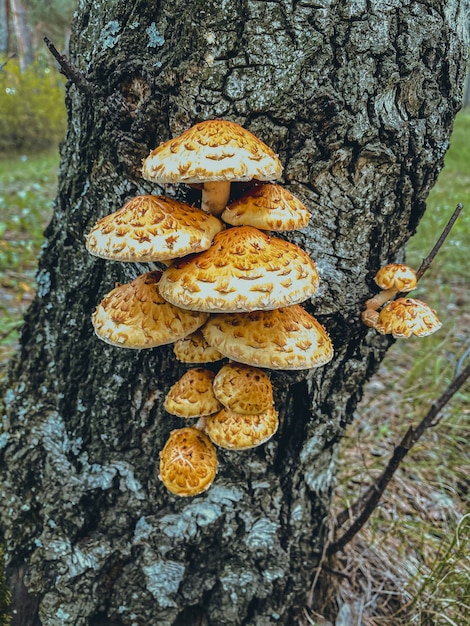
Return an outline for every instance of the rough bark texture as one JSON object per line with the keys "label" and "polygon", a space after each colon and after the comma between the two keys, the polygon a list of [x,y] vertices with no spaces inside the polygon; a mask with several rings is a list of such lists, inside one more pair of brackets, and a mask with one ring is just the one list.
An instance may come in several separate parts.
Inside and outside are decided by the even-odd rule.
{"label": "rough bark texture", "polygon": [[[324,543],[337,447],[366,381],[384,354],[390,342],[359,323],[359,311],[373,289],[372,276],[381,263],[398,258],[424,211],[426,197],[440,169],[459,102],[465,63],[465,6],[456,0],[397,1],[214,1],[79,0],[70,56],[93,86],[93,98],[68,85],[69,130],[63,147],[57,205],[40,261],[37,297],[27,314],[19,354],[13,364],[4,398],[3,432],[0,436],[1,519],[17,624],[72,625],[263,625],[295,623]],[[127,282],[145,268],[102,261],[87,255],[83,236],[98,218],[119,208],[132,194],[161,191],[139,178],[140,161],[151,148],[198,121],[214,117],[233,119],[251,130],[278,152],[285,167],[284,183],[312,209],[311,226],[291,236],[317,261],[322,281],[318,296],[305,305],[329,329],[335,348],[335,361],[317,371],[273,374],[282,426],[273,441],[251,452],[220,452],[220,470],[213,488],[195,499],[177,499],[169,495],[158,480],[158,454],[171,430],[182,423],[164,412],[161,402],[170,385],[188,368],[174,359],[171,347],[132,352],[108,346],[94,337],[89,317],[100,298],[118,282]],[[175,187],[164,191],[197,202],[197,192]]]}

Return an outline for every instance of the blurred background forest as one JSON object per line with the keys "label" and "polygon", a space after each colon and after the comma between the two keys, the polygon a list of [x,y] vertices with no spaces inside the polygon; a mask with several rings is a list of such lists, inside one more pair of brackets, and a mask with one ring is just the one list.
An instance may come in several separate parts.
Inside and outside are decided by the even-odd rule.
{"label": "blurred background forest", "polygon": [[[346,549],[341,564],[343,624],[470,624],[470,458],[468,453],[470,392],[467,384],[445,409],[444,420],[424,437],[403,464],[371,521]],[[45,228],[53,211],[59,162],[59,145],[66,129],[63,78],[42,40],[47,35],[61,52],[66,52],[75,2],[68,0],[0,0],[0,387],[9,360],[17,348],[22,315],[35,294],[35,270]],[[334,508],[337,513],[353,502],[381,471],[396,445],[411,423],[419,420],[451,381],[459,364],[470,355],[470,330],[468,256],[470,238],[470,90],[467,85],[464,109],[458,114],[444,168],[428,201],[428,209],[408,247],[407,261],[416,270],[437,239],[458,203],[466,207],[414,295],[432,305],[444,325],[439,333],[424,338],[395,341],[379,371],[369,384],[342,446]],[[315,616],[306,609],[307,623],[317,624]],[[395,622],[385,616],[397,611]],[[367,621],[364,614],[374,614],[374,621]]]}

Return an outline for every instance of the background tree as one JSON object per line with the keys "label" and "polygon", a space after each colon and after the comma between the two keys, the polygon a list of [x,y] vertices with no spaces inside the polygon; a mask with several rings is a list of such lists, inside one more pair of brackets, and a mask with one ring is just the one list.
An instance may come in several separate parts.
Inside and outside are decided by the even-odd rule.
{"label": "background tree", "polygon": [[[81,1],[73,26],[71,59],[81,73],[67,89],[69,128],[63,148],[57,205],[39,264],[37,297],[26,315],[19,354],[12,364],[5,389],[0,473],[4,506],[0,510],[16,624],[109,624],[292,624],[297,620],[311,576],[323,550],[338,445],[367,379],[373,373],[391,341],[360,324],[359,311],[373,288],[372,276],[382,263],[400,258],[425,209],[425,199],[438,174],[461,97],[466,47],[466,3],[456,1],[307,3],[237,1],[226,3],[117,1],[107,4]],[[171,430],[182,423],[163,412],[163,394],[187,368],[174,360],[171,347],[136,352],[116,349],[94,338],[89,317],[100,298],[118,281],[127,282],[144,268],[96,260],[85,252],[84,235],[99,217],[114,211],[133,195],[157,190],[139,177],[140,162],[154,146],[200,120],[214,117],[233,119],[254,132],[278,152],[285,167],[283,182],[311,208],[311,226],[290,237],[310,253],[321,273],[321,290],[307,308],[327,326],[335,347],[335,361],[317,371],[273,374],[281,426],[276,438],[262,448],[241,453],[220,453],[220,472],[211,490],[193,500],[178,500],[167,493],[158,480],[158,454]],[[192,190],[170,189],[165,192],[196,202],[197,195]]]}

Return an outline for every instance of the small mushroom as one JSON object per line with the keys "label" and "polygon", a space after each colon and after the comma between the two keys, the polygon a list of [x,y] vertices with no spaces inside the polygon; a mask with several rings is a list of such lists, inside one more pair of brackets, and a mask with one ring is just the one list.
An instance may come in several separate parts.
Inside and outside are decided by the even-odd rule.
{"label": "small mushroom", "polygon": [[163,272],[159,287],[161,297],[182,308],[210,312],[233,312],[260,309],[274,309],[302,302],[312,296],[320,282],[315,264],[299,246],[281,239],[272,237],[257,229],[249,226],[239,226],[222,231],[216,235],[212,247],[203,252],[177,261]]}
{"label": "small mushroom", "polygon": [[141,195],[131,199],[119,210],[99,220],[86,237],[86,247],[91,254],[106,259],[131,262],[145,262],[164,261],[181,257],[209,248],[216,233],[224,228],[221,221],[197,208],[167,197],[151,195]]}
{"label": "small mushroom", "polygon": [[435,313],[427,304],[419,300],[410,298],[400,298],[390,302],[380,311],[375,327],[378,332],[382,334],[392,334],[394,338],[409,337],[413,334],[420,337],[429,335],[437,331],[442,325]]}
{"label": "small mushroom", "polygon": [[220,447],[232,450],[243,450],[259,446],[269,440],[276,432],[279,424],[277,412],[272,406],[265,411],[259,414],[241,415],[225,408],[218,413],[210,417],[205,420],[205,431],[213,443]]}
{"label": "small mushroom", "polygon": [[217,470],[217,460],[216,451],[208,436],[196,428],[189,427],[172,430],[169,438],[160,454],[160,470],[159,477],[167,489],[172,493],[179,496],[196,496],[209,488],[215,478]]}
{"label": "small mushroom", "polygon": [[182,362],[197,364],[217,362],[225,357],[217,350],[207,343],[200,330],[198,330],[193,333],[175,342],[173,349],[175,355],[178,360]]}
{"label": "small mushroom", "polygon": [[223,366],[215,376],[213,383],[213,388],[215,396],[224,407],[238,414],[259,414],[269,409],[273,404],[273,389],[269,376],[259,368],[239,363],[230,363]]}
{"label": "small mushroom", "polygon": [[139,276],[131,282],[126,284],[119,284],[101,300],[92,317],[93,326],[98,337],[109,344],[125,348],[141,349],[154,347],[175,342],[197,330],[208,318],[207,314],[180,309],[164,300],[158,292],[157,286],[161,276],[161,272],[153,271]]}
{"label": "small mushroom", "polygon": [[417,282],[416,274],[413,269],[404,264],[392,263],[381,268],[375,275],[375,282],[382,290],[372,298],[366,301],[366,309],[376,310],[386,302],[392,299],[398,292],[409,292],[416,288]]}
{"label": "small mushroom", "polygon": [[244,313],[220,314],[211,315],[201,330],[207,342],[226,356],[238,362],[263,368],[292,370],[307,369],[323,366],[333,358],[333,348],[327,332],[319,322],[299,305],[268,311],[256,311]]}
{"label": "small mushroom", "polygon": [[277,180],[283,171],[279,159],[271,149],[254,135],[234,122],[216,119],[199,123],[185,131],[180,136],[165,142],[152,151],[144,161],[142,173],[145,179],[158,183],[172,183],[203,184],[201,209],[219,216],[228,202],[231,182],[257,180]]}
{"label": "small mushroom", "polygon": [[221,409],[222,405],[217,399],[213,391],[214,372],[203,368],[194,368],[187,371],[170,389],[165,398],[164,405],[167,412],[182,418],[196,418],[206,416],[215,413]]}
{"label": "small mushroom", "polygon": [[287,231],[304,228],[308,225],[310,214],[306,207],[287,189],[277,184],[262,184],[254,187],[238,199],[229,204],[222,213],[221,218],[224,222],[235,226],[246,225],[269,231]]}

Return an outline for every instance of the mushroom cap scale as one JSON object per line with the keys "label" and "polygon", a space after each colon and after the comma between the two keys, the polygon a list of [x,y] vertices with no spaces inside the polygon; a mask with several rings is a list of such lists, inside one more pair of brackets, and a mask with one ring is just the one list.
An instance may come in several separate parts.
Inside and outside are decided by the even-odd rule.
{"label": "mushroom cap scale", "polygon": [[380,311],[375,326],[376,330],[382,334],[391,334],[396,338],[409,337],[413,334],[420,337],[429,335],[437,331],[442,325],[435,313],[427,304],[419,300],[410,298],[400,298],[390,302]]}
{"label": "mushroom cap scale", "polygon": [[258,368],[240,363],[229,363],[221,368],[214,378],[213,387],[215,396],[225,407],[239,414],[258,414],[269,409],[273,404],[273,390],[271,382],[267,374]]}
{"label": "mushroom cap scale", "polygon": [[102,299],[92,316],[93,327],[98,337],[109,344],[125,348],[141,349],[154,347],[175,342],[198,329],[207,319],[207,314],[184,310],[174,306],[163,299],[158,292],[157,286],[161,276],[160,272],[155,271],[146,273],[126,284],[119,284]]}
{"label": "mushroom cap scale", "polygon": [[209,248],[216,233],[223,229],[223,223],[218,219],[197,208],[167,197],[151,195],[142,195],[133,198],[117,211],[100,219],[86,237],[86,247],[90,253],[101,258],[126,262],[146,262],[163,261],[185,256]]}
{"label": "mushroom cap scale", "polygon": [[256,311],[244,313],[216,314],[211,316],[201,330],[208,343],[225,355],[235,361],[262,368],[294,370],[315,368],[327,364],[333,357],[333,349],[330,338],[321,324],[298,304],[293,306],[269,311]]}
{"label": "mushroom cap scale", "polygon": [[416,288],[417,282],[416,274],[412,268],[404,264],[392,263],[379,269],[375,276],[375,282],[380,288],[385,290],[390,289],[396,289],[397,292],[408,292]]}
{"label": "mushroom cap scale", "polygon": [[197,183],[215,181],[277,180],[282,172],[282,166],[276,154],[265,144],[250,132],[234,122],[216,119],[199,123],[183,132],[180,136],[165,142],[153,150],[143,163],[142,177],[150,181],[162,183]]}
{"label": "mushroom cap scale", "polygon": [[216,451],[208,436],[196,428],[186,427],[171,431],[169,438],[160,454],[160,470],[159,477],[169,491],[178,496],[193,496],[203,492],[213,483],[217,470],[217,460]]}
{"label": "mushroom cap scale", "polygon": [[258,229],[248,226],[239,226],[222,231],[215,236],[212,247],[203,252],[175,262],[164,271],[159,286],[160,293],[165,299],[179,307],[208,312],[231,312],[274,309],[302,302],[313,295],[319,283],[319,278],[315,264],[299,246],[279,238],[271,237]]}
{"label": "mushroom cap scale", "polygon": [[179,361],[187,363],[208,363],[217,362],[225,357],[218,351],[207,343],[200,330],[198,330],[174,343],[173,349],[175,356]]}
{"label": "mushroom cap scale", "polygon": [[307,227],[310,217],[309,211],[298,199],[285,188],[276,184],[261,184],[251,189],[238,199],[229,204],[222,213],[221,218],[224,222],[235,226],[240,225],[249,225],[263,230],[278,231],[287,231]]}
{"label": "mushroom cap scale", "polygon": [[279,424],[277,412],[272,406],[265,411],[259,414],[241,415],[225,408],[218,413],[206,419],[205,426],[205,431],[213,443],[220,447],[233,450],[242,450],[256,447],[266,442],[276,433]]}
{"label": "mushroom cap scale", "polygon": [[170,389],[164,401],[164,406],[167,412],[182,418],[195,418],[213,414],[220,410],[222,406],[220,402],[216,399],[213,389],[213,382],[215,375],[212,371],[202,368],[192,368],[183,375]]}

